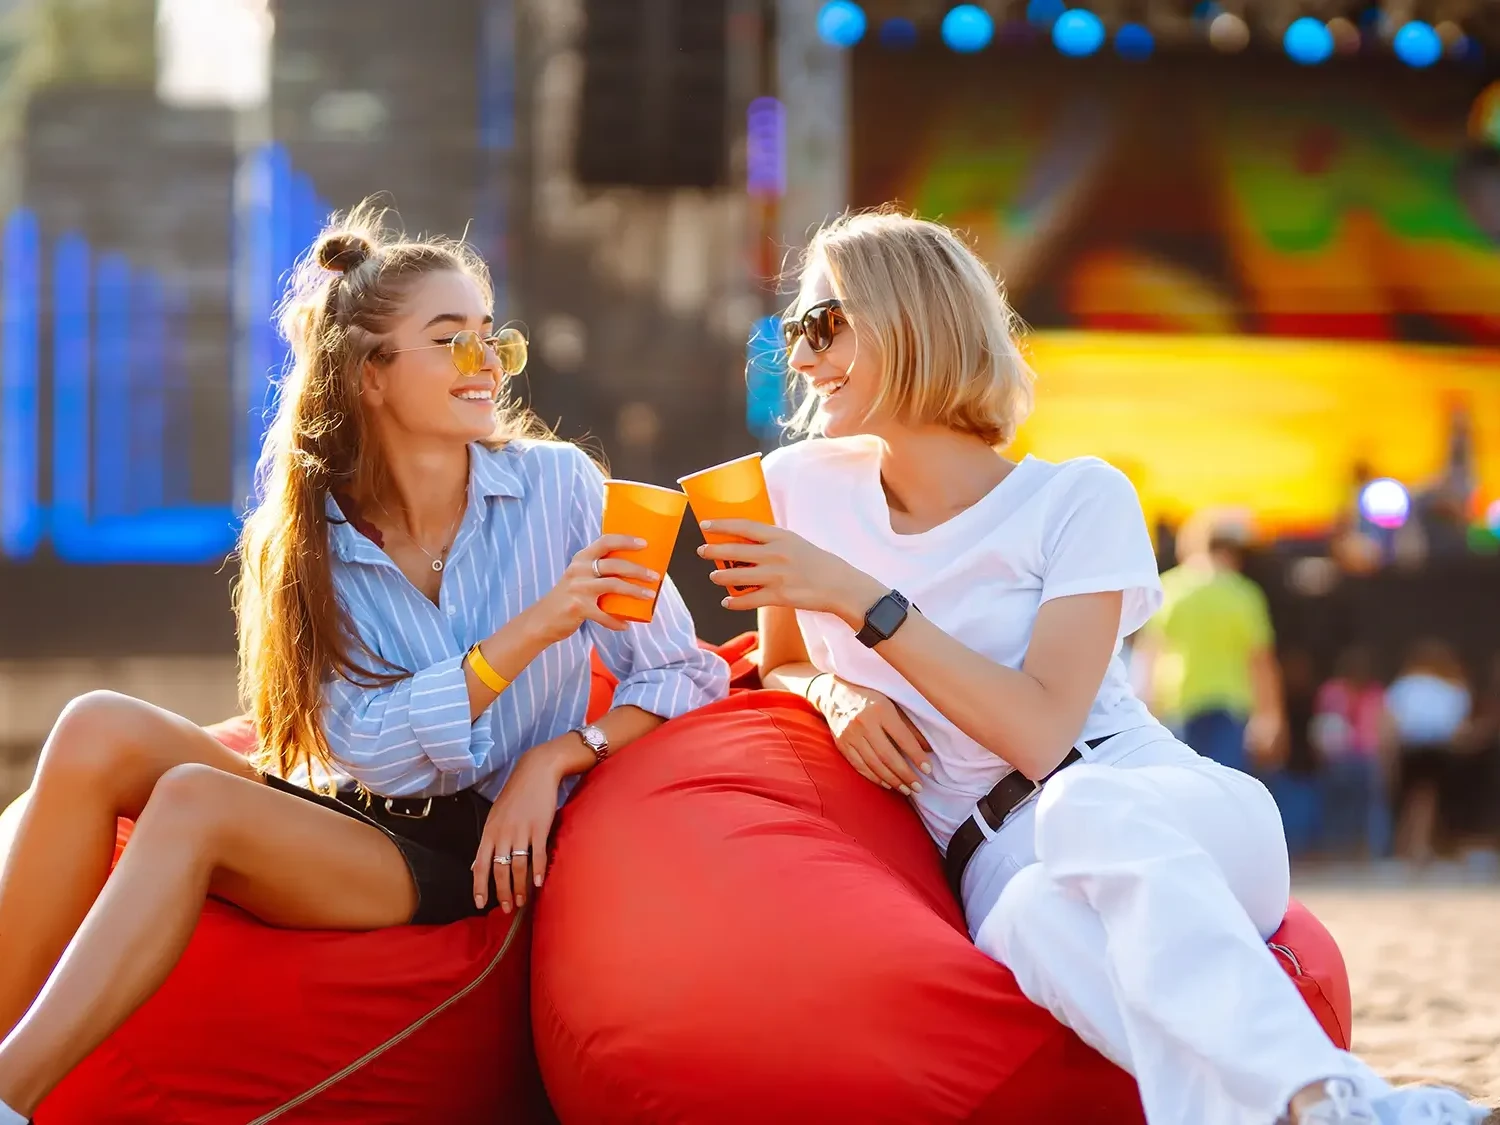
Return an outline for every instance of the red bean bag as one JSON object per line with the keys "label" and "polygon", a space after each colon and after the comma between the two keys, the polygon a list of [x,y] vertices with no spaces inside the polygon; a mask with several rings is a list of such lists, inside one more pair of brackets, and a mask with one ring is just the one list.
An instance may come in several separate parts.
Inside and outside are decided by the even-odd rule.
{"label": "red bean bag", "polygon": [[[105,1120],[123,1125],[242,1125],[247,1121],[328,1122],[544,1122],[552,1120],[535,1066],[528,1005],[529,912],[509,918],[500,913],[446,927],[406,927],[359,935],[271,929],[226,903],[210,902],[184,958],[157,994],[81,1064],[45,1102],[36,1117],[39,1125],[92,1125]],[[245,754],[256,744],[253,720],[243,714],[205,729],[228,747]],[[589,713],[594,718],[609,708],[616,680],[595,656]],[[117,858],[133,827],[122,820],[117,839]]]}
{"label": "red bean bag", "polygon": [[[252,1122],[426,1124],[430,1122],[519,1125],[553,1121],[536,1072],[528,1016],[529,910],[508,917],[501,912],[443,927],[400,927],[368,933],[274,930],[228,904],[210,901],[182,960],[159,991],[62,1082],[35,1114],[38,1125],[241,1125]],[[241,752],[253,742],[253,729],[243,717],[210,729]],[[118,848],[128,839],[130,825],[122,823]]]}
{"label": "red bean bag", "polygon": [[[805,703],[786,693],[746,692],[669,724],[590,775],[562,815],[553,864],[537,908],[532,990],[535,1043],[553,1107],[566,1125],[621,1123],[925,1123],[1116,1125],[1143,1120],[1134,1083],[1021,995],[1010,972],[974,949],[942,876],[936,850],[902,798],[864,782],[838,755],[823,723]],[[1350,1019],[1343,965],[1331,937],[1299,906],[1278,938],[1303,994],[1336,1042],[1347,1046]]]}

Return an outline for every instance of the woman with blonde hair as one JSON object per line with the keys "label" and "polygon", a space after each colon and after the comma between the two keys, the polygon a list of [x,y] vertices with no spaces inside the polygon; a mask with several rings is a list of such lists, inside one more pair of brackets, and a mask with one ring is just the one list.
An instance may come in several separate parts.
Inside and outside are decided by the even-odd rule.
{"label": "woman with blonde hair", "polygon": [[817,436],[773,453],[765,464],[779,526],[716,519],[711,530],[746,540],[701,548],[704,557],[738,564],[712,580],[757,589],[724,599],[728,608],[760,611],[763,681],[806,696],[827,718],[842,754],[869,781],[908,794],[940,847],[978,947],[1013,970],[1024,992],[1137,1079],[1150,1125],[1345,1125],[1404,1122],[1470,1124],[1484,1113],[1450,1090],[1394,1090],[1328,1039],[1265,944],[1289,905],[1288,854],[1274,800],[1255,778],[1200,757],[1157,722],[1133,694],[1118,652],[1161,603],[1156,563],[1136,493],[1122,474],[1099,459],[1007,461],[1001,453],[1031,404],[1031,374],[1016,345],[1014,318],[992,276],[965,244],[945,227],[889,212],[846,216],[817,234],[805,259],[798,304],[783,325],[791,365],[808,395],[794,423]]}
{"label": "woman with blonde hair", "polygon": [[[229,900],[274,926],[349,930],[448,922],[492,908],[518,909],[545,877],[547,833],[574,777],[671,718],[727,693],[727,666],[697,645],[690,615],[666,578],[650,625],[629,625],[598,608],[605,592],[647,597],[657,576],[611,555],[637,541],[601,534],[602,474],[579,448],[552,440],[507,396],[507,380],[524,366],[525,339],[513,329],[496,329],[486,268],[462,243],[392,239],[364,209],[326,231],[298,266],[280,321],[295,354],[262,461],[263,499],[244,525],[238,598],[242,684],[260,736],[259,757],[245,761],[184,719],[125,696],[94,692],[68,705],[45,743],[32,787],[0,855],[0,1125],[24,1120],[54,1085],[155,990],[185,949],[207,894]],[[593,647],[620,678],[612,710],[595,725],[584,725]],[[110,875],[116,817],[135,818],[135,835]]]}

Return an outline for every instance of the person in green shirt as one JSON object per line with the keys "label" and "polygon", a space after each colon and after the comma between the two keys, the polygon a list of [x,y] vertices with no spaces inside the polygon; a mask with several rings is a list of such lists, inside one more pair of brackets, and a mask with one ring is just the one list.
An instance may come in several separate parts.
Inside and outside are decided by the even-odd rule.
{"label": "person in green shirt", "polygon": [[1152,712],[1179,732],[1182,740],[1202,754],[1226,765],[1249,771],[1252,757],[1267,758],[1279,743],[1284,724],[1280,676],[1274,652],[1274,636],[1266,599],[1260,588],[1242,573],[1243,535],[1206,515],[1187,522],[1177,541],[1181,564],[1162,575],[1165,604],[1143,630],[1136,650],[1145,664],[1143,675]]}

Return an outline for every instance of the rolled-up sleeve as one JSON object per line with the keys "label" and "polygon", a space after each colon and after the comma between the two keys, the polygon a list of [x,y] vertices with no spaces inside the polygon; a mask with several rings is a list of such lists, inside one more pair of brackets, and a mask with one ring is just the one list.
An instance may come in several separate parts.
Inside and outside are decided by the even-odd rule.
{"label": "rolled-up sleeve", "polygon": [[431,785],[441,773],[476,776],[494,747],[488,722],[471,723],[469,695],[461,656],[454,656],[425,668],[390,686],[367,687],[340,678],[325,686],[324,730],[334,757],[349,775],[383,795],[398,796],[419,792]]}
{"label": "rolled-up sleeve", "polygon": [[724,659],[698,644],[690,614],[670,579],[665,579],[651,623],[634,623],[621,633],[590,624],[593,641],[607,667],[619,678],[612,702],[615,707],[631,705],[668,720],[727,696],[729,671]]}
{"label": "rolled-up sleeve", "polygon": [[[625,631],[615,632],[591,622],[586,626],[590,640],[618,682],[613,699],[614,707],[631,705],[668,720],[727,696],[730,670],[722,658],[698,644],[693,619],[670,577],[662,584],[651,623],[631,623]],[[570,532],[575,552],[594,541],[601,534],[603,507],[603,476],[580,450],[576,455]]]}

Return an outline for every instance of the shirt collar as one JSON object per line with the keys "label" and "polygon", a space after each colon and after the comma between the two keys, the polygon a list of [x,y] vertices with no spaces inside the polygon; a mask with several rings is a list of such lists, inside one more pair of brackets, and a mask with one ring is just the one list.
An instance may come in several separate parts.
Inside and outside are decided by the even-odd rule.
{"label": "shirt collar", "polygon": [[509,443],[498,451],[492,451],[481,445],[475,444],[470,446],[470,497],[500,497],[519,498],[525,495],[524,481],[518,463],[519,447],[514,443]]}
{"label": "shirt collar", "polygon": [[[476,501],[493,497],[521,498],[525,495],[524,480],[518,464],[519,447],[512,443],[495,452],[477,444],[470,444],[469,496],[471,508],[477,507]],[[325,510],[329,518],[331,543],[334,554],[343,561],[380,562],[388,559],[386,553],[353,526],[333,495],[325,496]]]}

